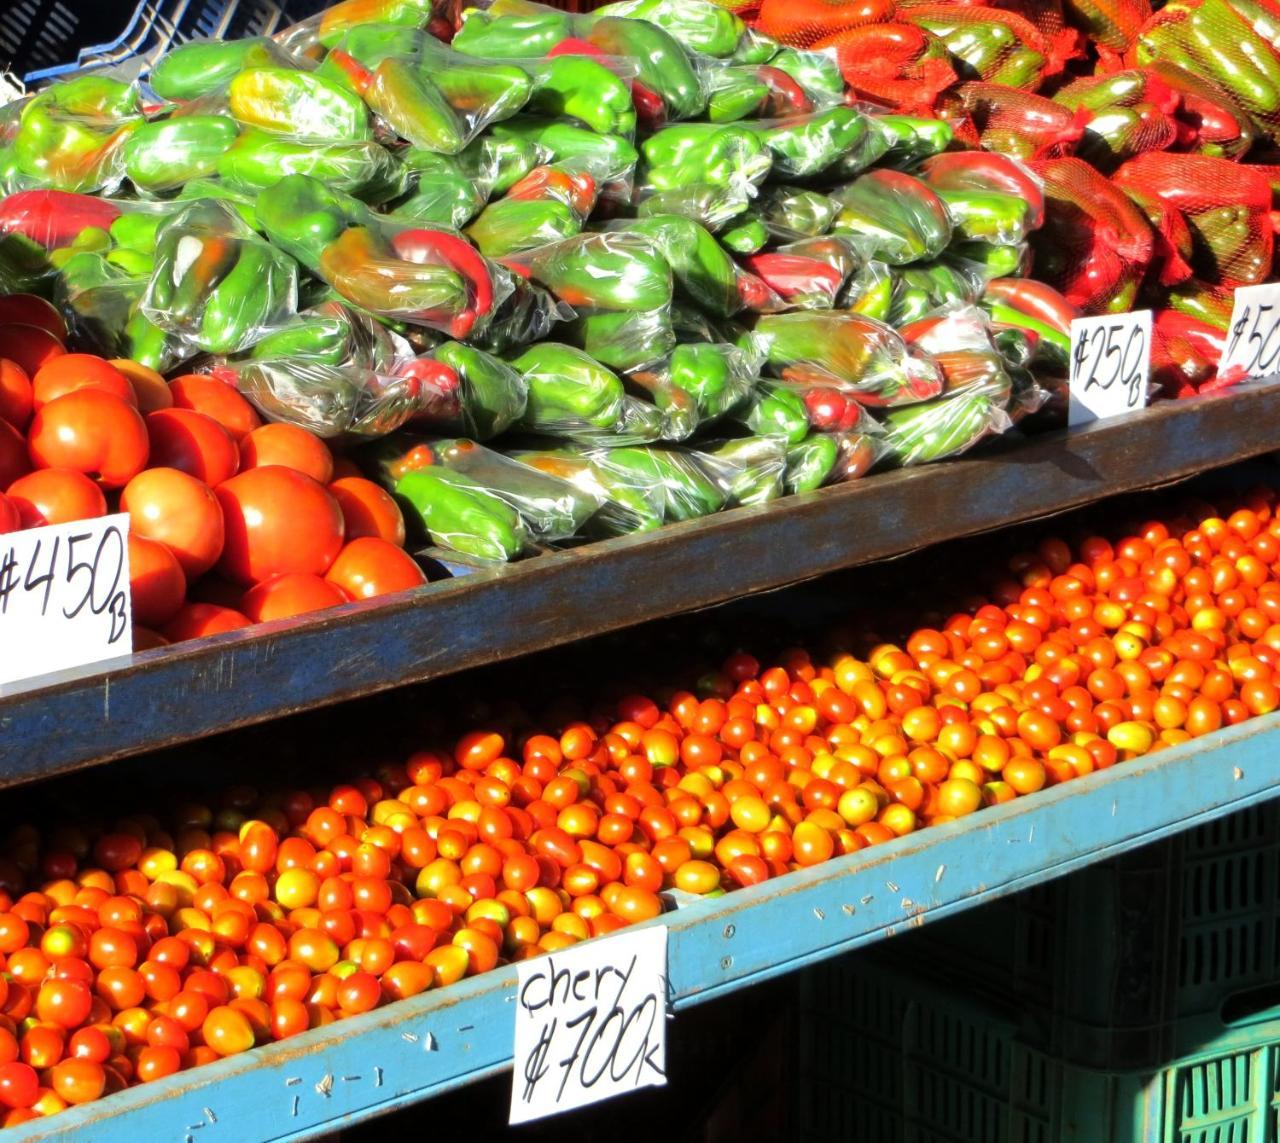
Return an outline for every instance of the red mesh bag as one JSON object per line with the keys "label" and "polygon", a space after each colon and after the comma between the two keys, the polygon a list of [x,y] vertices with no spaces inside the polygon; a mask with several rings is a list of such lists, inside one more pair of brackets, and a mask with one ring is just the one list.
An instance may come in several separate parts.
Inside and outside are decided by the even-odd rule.
{"label": "red mesh bag", "polygon": [[1026,90],[1036,90],[1045,79],[1062,71],[1070,50],[1069,45],[1043,35],[1031,21],[1016,13],[993,7],[960,3],[926,3],[898,8],[898,18],[938,35],[973,78]]}
{"label": "red mesh bag", "polygon": [[1276,30],[1280,22],[1280,9],[1270,0],[1238,0],[1236,7],[1228,0],[1175,0],[1145,22],[1124,58],[1130,66],[1144,66],[1157,61],[1175,64],[1228,91],[1250,115],[1257,130],[1276,144],[1280,144],[1280,102],[1275,95],[1280,83],[1280,66]]}
{"label": "red mesh bag", "polygon": [[939,95],[956,82],[957,76],[945,46],[937,37],[911,24],[888,23],[852,28],[817,42],[813,47],[834,49],[845,81],[857,97],[910,113],[932,114]]}
{"label": "red mesh bag", "polygon": [[1063,0],[1068,22],[1081,30],[1090,41],[1096,45],[1105,58],[1126,51],[1136,38],[1145,21],[1151,16],[1152,8],[1149,0]]}
{"label": "red mesh bag", "polygon": [[1174,310],[1165,309],[1155,313],[1152,331],[1151,378],[1159,396],[1173,399],[1184,398],[1229,388],[1240,381],[1238,376],[1219,375],[1217,367],[1225,348],[1227,334],[1213,326]]}
{"label": "red mesh bag", "polygon": [[1271,276],[1274,250],[1274,227],[1271,212],[1272,188],[1265,175],[1245,165],[1203,155],[1150,153],[1125,163],[1114,175],[1116,185],[1149,196],[1156,196],[1184,216],[1192,235],[1191,265],[1198,278],[1227,287],[1264,282]]}
{"label": "red mesh bag", "polygon": [[1154,242],[1151,228],[1143,212],[1117,187],[1088,164],[1074,156],[1031,163],[1033,170],[1045,181],[1046,224],[1032,235],[1034,275],[1058,288],[1074,305],[1091,314],[1130,310],[1153,255]]}
{"label": "red mesh bag", "polygon": [[993,84],[970,81],[945,94],[939,104],[939,113],[953,123],[959,139],[971,145],[1025,159],[1048,159],[1071,155],[1082,136],[1089,117],[1087,112],[1076,113],[1045,97]]}
{"label": "red mesh bag", "polygon": [[1234,289],[1204,282],[1193,277],[1168,289],[1165,295],[1165,300],[1169,308],[1225,332],[1229,327],[1234,305]]}
{"label": "red mesh bag", "polygon": [[[986,7],[1008,12],[1032,24],[1048,46],[1050,57],[1064,61],[1084,56],[1085,42],[1076,29],[1068,26],[1060,0],[948,0],[949,4],[967,7]],[[925,3],[934,3],[936,0],[898,0],[897,11],[901,13]]]}
{"label": "red mesh bag", "polygon": [[1126,193],[1145,214],[1153,230],[1153,249],[1149,281],[1164,287],[1175,285],[1192,277],[1193,238],[1186,220],[1181,212],[1156,195],[1126,187]]}
{"label": "red mesh bag", "polygon": [[827,38],[852,28],[883,22],[892,16],[894,0],[762,0],[754,26],[763,33],[785,44],[808,48]]}
{"label": "red mesh bag", "polygon": [[1240,159],[1253,145],[1257,134],[1250,115],[1242,103],[1222,86],[1167,61],[1157,60],[1143,68],[1155,75],[1179,98],[1172,113],[1178,133],[1172,149],[1183,151],[1192,151],[1229,159]]}
{"label": "red mesh bag", "polygon": [[1056,92],[1052,99],[1073,111],[1087,111],[1091,117],[1075,153],[1101,170],[1112,170],[1121,162],[1148,151],[1168,149],[1178,139],[1178,127],[1174,116],[1180,105],[1180,97],[1155,74],[1145,69],[1129,69],[1112,73],[1077,79]]}

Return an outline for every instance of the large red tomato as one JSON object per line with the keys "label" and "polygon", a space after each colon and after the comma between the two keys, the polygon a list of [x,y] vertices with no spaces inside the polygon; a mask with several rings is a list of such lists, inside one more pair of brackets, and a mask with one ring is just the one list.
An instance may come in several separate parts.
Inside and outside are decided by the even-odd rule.
{"label": "large red tomato", "polygon": [[240,443],[241,467],[246,469],[277,465],[295,469],[306,474],[322,484],[328,484],[333,474],[333,457],[327,445],[313,434],[298,426],[281,423],[270,423],[253,430]]}
{"label": "large red tomato", "polygon": [[273,577],[254,586],[244,594],[240,609],[255,623],[290,617],[330,607],[346,602],[346,597],[338,587],[319,576],[300,573],[291,573]]}
{"label": "large red tomato", "polygon": [[216,497],[206,484],[187,474],[171,468],[154,468],[142,473],[129,482],[121,494],[120,509],[129,514],[131,533],[165,544],[174,554],[188,578],[194,579],[212,567],[222,551],[224,534],[223,514]]}
{"label": "large red tomato", "polygon": [[145,423],[136,409],[119,398],[97,389],[80,389],[50,401],[36,412],[29,430],[29,450],[32,463],[39,468],[62,467],[74,469],[95,477],[104,488],[121,488],[146,467],[149,447]]}
{"label": "large red tomato", "polygon": [[326,576],[329,581],[340,587],[352,599],[363,599],[420,586],[428,581],[426,576],[414,560],[400,548],[384,540],[373,537],[361,537],[350,542],[342,549]]}
{"label": "large red tomato", "polygon": [[251,626],[250,621],[242,614],[232,609],[206,603],[189,603],[183,605],[161,631],[162,636],[171,642],[175,642],[227,632]]}
{"label": "large red tomato", "polygon": [[136,407],[137,399],[131,383],[120,371],[103,359],[89,354],[69,353],[55,358],[43,365],[31,379],[35,410],[66,393],[88,388],[107,392]]}
{"label": "large red tomato", "polygon": [[31,464],[26,440],[20,432],[6,421],[0,420],[0,490],[7,488],[11,483],[31,470]]}
{"label": "large red tomato", "polygon": [[192,409],[210,416],[225,428],[237,443],[263,421],[247,400],[230,384],[205,375],[191,374],[176,378],[169,384],[170,391],[176,407]]}
{"label": "large red tomato", "polygon": [[146,421],[151,447],[150,463],[154,466],[174,468],[192,475],[212,487],[233,476],[238,470],[240,458],[236,445],[230,434],[222,425],[207,414],[184,408],[166,408],[147,414]]}
{"label": "large red tomato", "polygon": [[7,324],[16,323],[44,329],[59,341],[65,343],[68,333],[66,324],[56,307],[43,298],[30,294],[13,294],[0,298],[0,323]]}
{"label": "large red tomato", "polygon": [[0,534],[18,531],[22,526],[18,508],[16,504],[4,493],[0,493]]}
{"label": "large red tomato", "polygon": [[173,407],[173,398],[167,382],[161,374],[148,367],[127,359],[111,359],[109,363],[127,378],[133,390],[137,406],[144,415],[160,409]]}
{"label": "large red tomato", "polygon": [[308,476],[287,467],[268,466],[243,472],[220,485],[214,492],[222,506],[226,524],[226,539],[218,569],[229,578],[247,584],[257,583],[276,575],[294,572],[324,575],[341,549],[344,529],[341,509],[324,488]]}
{"label": "large red tomato", "polygon": [[81,472],[72,469],[50,468],[31,472],[15,481],[9,486],[7,494],[16,507],[24,528],[29,528],[100,517],[107,513],[107,502],[101,488]]}
{"label": "large red tomato", "polygon": [[15,362],[5,359],[0,359],[0,420],[6,421],[19,430],[25,429],[29,423],[33,410],[33,396],[31,382],[25,371]]}
{"label": "large red tomato", "polygon": [[372,536],[403,547],[406,534],[404,518],[399,507],[391,495],[375,483],[360,476],[342,476],[328,485],[328,490],[338,502],[344,517],[346,541],[350,541],[361,537]]}
{"label": "large red tomato", "polygon": [[151,627],[159,627],[173,618],[184,603],[186,587],[186,578],[178,559],[164,544],[130,532],[128,544],[133,616],[135,623]]}
{"label": "large red tomato", "polygon": [[0,357],[15,361],[29,377],[35,374],[44,363],[66,352],[62,341],[47,330],[33,325],[18,323],[0,324]]}

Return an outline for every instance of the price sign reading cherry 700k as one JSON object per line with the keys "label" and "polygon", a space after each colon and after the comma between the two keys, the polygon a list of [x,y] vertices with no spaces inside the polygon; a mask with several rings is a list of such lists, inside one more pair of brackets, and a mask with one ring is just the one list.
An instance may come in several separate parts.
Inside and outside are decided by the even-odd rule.
{"label": "price sign reading cherry 700k", "polygon": [[622,933],[517,963],[516,1023],[510,1123],[522,1123],[593,1103],[637,1088],[665,1085],[667,929],[660,926]]}
{"label": "price sign reading cherry 700k", "polygon": [[1280,284],[1269,284],[1237,288],[1234,297],[1234,305],[1224,353],[1219,365],[1220,376],[1235,368],[1250,378],[1262,378],[1280,373]]}
{"label": "price sign reading cherry 700k", "polygon": [[1152,316],[1150,310],[1076,319],[1071,326],[1071,346],[1068,424],[1074,426],[1136,410],[1147,405],[1150,370]]}
{"label": "price sign reading cherry 700k", "polygon": [[0,535],[0,685],[126,655],[131,651],[131,603],[128,555],[128,515],[121,514]]}

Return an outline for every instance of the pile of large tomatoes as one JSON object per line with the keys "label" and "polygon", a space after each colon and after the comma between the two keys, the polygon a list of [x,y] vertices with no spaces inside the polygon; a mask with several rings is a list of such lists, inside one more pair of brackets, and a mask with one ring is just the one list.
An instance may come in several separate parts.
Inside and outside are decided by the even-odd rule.
{"label": "pile of large tomatoes", "polygon": [[336,788],[275,793],[233,788],[215,805],[186,805],[162,820],[141,812],[100,831],[64,824],[46,834],[28,825],[13,830],[0,863],[0,1101],[8,1125],[186,1069],[659,915],[665,889],[712,895],[786,874],[1087,774],[1280,708],[1280,522],[1268,491],[1223,516],[1206,505],[1197,517],[1150,523],[1116,543],[1095,535],[1074,549],[1055,539],[1013,559],[989,602],[893,644],[864,646],[820,664],[798,649],[770,667],[737,652],[695,692],[677,691],[663,705],[633,693],[581,721],[518,736],[501,725],[478,729]]}
{"label": "pile of large tomatoes", "polygon": [[293,425],[263,422],[236,388],[208,376],[191,374],[169,381],[137,363],[65,352],[66,327],[55,309],[38,297],[19,295],[0,299],[0,533],[123,512],[130,516],[129,548],[136,649],[222,632],[420,585],[426,577],[404,549],[405,523],[393,499],[311,433]]}

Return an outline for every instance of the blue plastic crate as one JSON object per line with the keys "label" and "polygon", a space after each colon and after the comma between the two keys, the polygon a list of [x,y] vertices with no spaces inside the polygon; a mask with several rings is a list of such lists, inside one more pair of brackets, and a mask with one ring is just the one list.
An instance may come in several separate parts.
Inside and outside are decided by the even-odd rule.
{"label": "blue plastic crate", "polygon": [[1280,800],[1263,804],[956,917],[930,925],[895,942],[901,956],[913,965],[952,965],[967,976],[968,988],[978,995],[1015,1000],[1024,1020],[1044,1019],[1053,1027],[1052,1051],[1097,1066],[1127,1069],[1162,1058],[1180,1021],[1212,1020],[1228,996],[1280,982]]}
{"label": "blue plastic crate", "polygon": [[104,5],[110,15],[89,18],[78,11],[90,5],[76,3],[73,9],[62,0],[21,0],[13,11],[0,18],[0,56],[11,53],[14,70],[20,70],[29,87],[73,71],[110,67],[140,60],[143,74],[167,49],[194,38],[234,39],[271,34],[328,6],[329,0],[142,0],[125,13]]}
{"label": "blue plastic crate", "polygon": [[1085,1067],[1052,1054],[1015,1005],[984,1002],[967,993],[963,979],[944,987],[883,954],[854,954],[800,974],[792,1070],[785,1083],[790,1099],[787,1139],[812,1143],[1276,1143],[1280,1111],[1280,1007],[1265,1008],[1211,1029],[1203,1022],[1181,1023],[1173,1037],[1175,1052],[1153,1066],[1124,1070]]}

